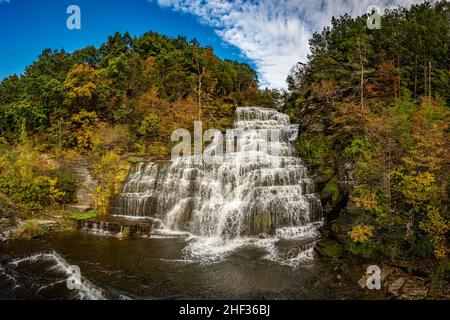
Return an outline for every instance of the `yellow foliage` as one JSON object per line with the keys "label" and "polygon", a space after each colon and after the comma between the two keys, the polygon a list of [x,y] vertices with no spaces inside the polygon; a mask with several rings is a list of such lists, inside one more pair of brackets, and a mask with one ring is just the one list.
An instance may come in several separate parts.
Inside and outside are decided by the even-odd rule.
{"label": "yellow foliage", "polygon": [[13,199],[22,203],[31,212],[36,212],[45,208],[45,207],[60,203],[64,200],[66,193],[58,188],[58,179],[53,176],[59,168],[58,164],[46,154],[41,154],[26,145],[21,145],[16,148],[9,151],[0,157],[0,187],[2,191]]}
{"label": "yellow foliage", "polygon": [[152,74],[154,68],[155,62],[156,61],[155,57],[148,57],[144,62],[144,64],[145,74],[149,76]]}
{"label": "yellow foliage", "polygon": [[96,165],[95,169],[96,175],[99,181],[99,185],[96,190],[96,199],[98,210],[104,215],[107,211],[110,198],[120,192],[122,184],[129,172],[130,164],[126,161],[121,159],[119,155],[114,151],[110,151],[100,159],[99,163]]}
{"label": "yellow foliage", "polygon": [[7,166],[7,162],[4,156],[2,155],[0,155],[0,171],[6,168]]}
{"label": "yellow foliage", "polygon": [[402,187],[401,191],[405,197],[405,201],[412,206],[415,207],[416,211],[419,211],[420,207],[424,202],[435,199],[439,192],[439,187],[436,182],[435,176],[429,172],[420,172],[405,176],[402,183]]}
{"label": "yellow foliage", "polygon": [[366,210],[371,211],[375,210],[378,206],[375,193],[373,191],[362,189],[360,189],[357,196],[353,196],[352,199],[355,203],[356,207],[365,209]]}
{"label": "yellow foliage", "polygon": [[367,241],[368,239],[374,235],[374,228],[375,227],[366,225],[368,226],[357,225],[348,233],[352,241],[358,243],[363,243]]}
{"label": "yellow foliage", "polygon": [[419,223],[420,228],[427,233],[430,240],[430,242],[433,247],[433,251],[437,259],[445,259],[450,249],[447,247],[446,234],[450,229],[449,222],[446,218],[442,216],[439,208],[431,206],[428,206],[427,211],[427,219]]}
{"label": "yellow foliage", "polygon": [[73,66],[71,70],[70,70],[64,83],[64,86],[69,90],[68,94],[70,98],[74,100],[79,99],[83,99],[87,101],[91,100],[93,92],[97,87],[94,82],[95,74],[95,69],[87,65],[82,64],[78,64]]}
{"label": "yellow foliage", "polygon": [[92,90],[93,92],[96,88],[96,86],[94,83],[90,82],[89,82],[81,87],[77,87],[73,88],[73,91],[69,92],[69,96],[72,98],[83,98],[85,97],[91,99],[92,97]]}
{"label": "yellow foliage", "polygon": [[72,121],[75,131],[76,129],[75,136],[76,146],[83,150],[90,149],[93,143],[94,135],[94,125],[93,123],[96,117],[97,116],[95,112],[88,112],[83,110],[76,114],[72,117]]}
{"label": "yellow foliage", "polygon": [[58,180],[56,178],[54,179],[50,179],[52,178],[45,177],[45,180],[47,180],[49,185],[49,196],[48,194],[49,199],[53,202],[57,202],[61,200],[62,200],[63,196],[64,198],[65,192],[59,190],[57,187]]}

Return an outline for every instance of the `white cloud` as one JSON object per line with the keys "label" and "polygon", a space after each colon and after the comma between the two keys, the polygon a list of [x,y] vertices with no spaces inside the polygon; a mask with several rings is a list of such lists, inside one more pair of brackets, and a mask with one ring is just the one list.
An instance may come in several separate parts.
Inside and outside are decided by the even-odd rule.
{"label": "white cloud", "polygon": [[398,6],[408,6],[414,3],[422,2],[422,0],[157,0],[159,5],[178,11],[192,14],[198,17],[203,24],[212,26],[225,41],[239,48],[245,56],[255,63],[263,86],[268,86],[272,88],[282,88],[286,86],[285,80],[290,69],[294,64],[300,61],[305,62],[309,51],[308,41],[312,34],[329,24],[332,16],[337,16],[347,13],[354,17],[363,14],[370,5],[377,5],[382,8]]}

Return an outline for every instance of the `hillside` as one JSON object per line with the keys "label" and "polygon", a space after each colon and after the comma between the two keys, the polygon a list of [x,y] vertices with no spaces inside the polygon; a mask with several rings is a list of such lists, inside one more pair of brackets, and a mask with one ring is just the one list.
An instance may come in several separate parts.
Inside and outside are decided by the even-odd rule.
{"label": "hillside", "polygon": [[449,158],[450,54],[450,3],[441,2],[433,6],[427,3],[385,12],[380,30],[367,30],[365,17],[353,18],[345,16],[331,20],[333,25],[314,35],[310,42],[312,52],[307,63],[295,66],[288,78],[289,88],[283,110],[301,124],[301,135],[297,142],[298,150],[316,176],[316,180],[329,223],[326,233],[336,240],[347,252],[366,257],[383,256],[390,260],[409,265],[414,269],[423,261],[438,279],[448,271],[449,207],[448,199],[449,183]]}

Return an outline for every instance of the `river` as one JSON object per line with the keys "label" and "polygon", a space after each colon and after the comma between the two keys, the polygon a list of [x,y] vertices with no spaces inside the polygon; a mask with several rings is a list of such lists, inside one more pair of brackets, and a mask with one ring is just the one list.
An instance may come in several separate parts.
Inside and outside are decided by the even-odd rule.
{"label": "river", "polygon": [[[235,250],[223,259],[217,261],[189,260],[184,257],[183,250],[188,244],[185,240],[175,239],[149,239],[141,238],[121,240],[114,237],[95,235],[83,232],[53,233],[41,239],[29,241],[14,240],[0,245],[0,299],[351,299],[363,297],[363,292],[356,282],[364,270],[360,264],[354,264],[355,271],[340,276],[333,261],[317,258],[304,261],[295,266],[268,260],[265,251],[249,244]],[[67,283],[68,276],[67,269],[68,265],[76,265],[80,268],[83,285],[80,289],[68,290]]]}

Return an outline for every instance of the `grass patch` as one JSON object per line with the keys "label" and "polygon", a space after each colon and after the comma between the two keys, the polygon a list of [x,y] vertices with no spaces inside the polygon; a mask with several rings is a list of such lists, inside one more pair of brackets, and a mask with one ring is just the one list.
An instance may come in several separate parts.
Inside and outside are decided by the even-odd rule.
{"label": "grass patch", "polygon": [[95,218],[98,214],[98,212],[96,211],[91,211],[84,213],[74,212],[70,214],[70,218],[71,218],[75,220],[85,220]]}
{"label": "grass patch", "polygon": [[140,157],[131,157],[127,159],[128,162],[132,164],[137,164],[145,161],[146,160]]}
{"label": "grass patch", "polygon": [[39,225],[39,221],[35,220],[29,220],[24,223],[14,230],[12,232],[12,238],[15,239],[22,239],[29,240],[47,234],[47,230],[44,229]]}

